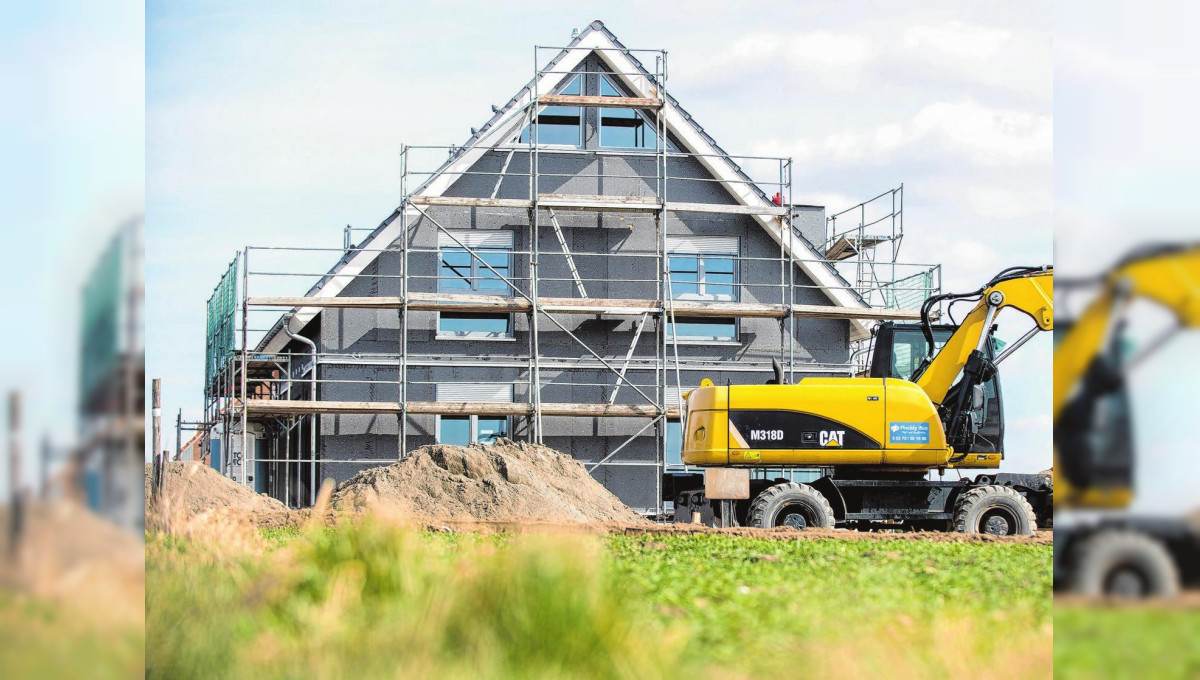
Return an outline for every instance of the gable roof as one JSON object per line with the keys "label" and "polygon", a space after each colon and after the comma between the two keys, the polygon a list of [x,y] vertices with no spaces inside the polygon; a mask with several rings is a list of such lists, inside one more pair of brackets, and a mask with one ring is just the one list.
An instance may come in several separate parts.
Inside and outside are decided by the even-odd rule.
{"label": "gable roof", "polygon": [[[663,92],[653,74],[598,20],[592,22],[541,70],[548,72],[526,84],[413,192],[412,196],[439,197],[467,170],[489,152],[521,132],[534,94],[552,92],[569,76],[561,72],[572,71],[593,53],[613,72],[606,75],[620,80],[635,97],[664,99],[662,115],[667,132],[715,178],[740,205],[777,209],[768,196],[669,93]],[[785,219],[764,214],[751,215],[790,256],[796,264],[837,307],[866,308],[870,306],[797,229],[787,229]],[[400,206],[360,243],[359,250],[346,255],[308,291],[307,296],[336,296],[375,259],[379,251],[363,251],[373,243],[389,244],[400,237]],[[288,342],[287,336],[281,333],[283,316],[259,343],[258,351],[277,352]],[[291,330],[298,331],[320,312],[312,307],[295,310]],[[852,340],[869,336],[862,320],[850,319]],[[418,212],[410,209],[409,216],[420,217]]]}

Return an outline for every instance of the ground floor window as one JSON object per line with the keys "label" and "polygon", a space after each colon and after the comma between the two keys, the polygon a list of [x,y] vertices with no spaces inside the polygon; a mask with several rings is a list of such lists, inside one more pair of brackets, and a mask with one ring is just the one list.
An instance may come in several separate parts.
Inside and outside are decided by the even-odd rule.
{"label": "ground floor window", "polygon": [[667,467],[679,466],[683,465],[681,456],[682,446],[682,423],[679,421],[667,421],[665,434],[666,452],[665,462]]}
{"label": "ground floor window", "polygon": [[475,443],[489,444],[494,442],[497,438],[509,438],[509,422],[507,418],[503,417],[455,415],[437,416],[436,438],[438,443],[464,446]]}
{"label": "ground floor window", "polygon": [[725,319],[719,318],[691,318],[677,317],[674,322],[668,325],[669,337],[682,341],[700,341],[704,342],[723,341],[737,341],[737,320],[732,318]]}

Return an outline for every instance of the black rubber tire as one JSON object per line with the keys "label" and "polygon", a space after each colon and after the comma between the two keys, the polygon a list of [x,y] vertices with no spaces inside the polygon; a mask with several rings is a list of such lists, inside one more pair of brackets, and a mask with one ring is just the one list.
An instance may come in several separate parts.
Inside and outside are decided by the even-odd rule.
{"label": "black rubber tire", "polygon": [[[1086,538],[1076,547],[1070,583],[1072,591],[1091,597],[1109,596],[1136,599],[1154,597],[1168,598],[1176,595],[1180,587],[1180,578],[1175,560],[1163,544],[1146,534],[1124,530],[1103,530]],[[1119,574],[1137,575],[1141,582],[1142,592],[1121,592],[1115,580]]]}
{"label": "black rubber tire", "polygon": [[806,527],[821,528],[833,528],[836,520],[831,503],[818,491],[809,485],[792,482],[786,482],[769,487],[759,494],[750,505],[747,518],[749,526],[763,528],[774,528],[781,525],[782,518],[788,516],[783,511],[789,509],[795,509],[803,516]]}
{"label": "black rubber tire", "polygon": [[971,489],[961,495],[956,504],[953,525],[954,531],[969,534],[993,533],[999,535],[1033,535],[1037,529],[1036,516],[1030,503],[1017,491],[1009,487],[997,485],[989,485]]}

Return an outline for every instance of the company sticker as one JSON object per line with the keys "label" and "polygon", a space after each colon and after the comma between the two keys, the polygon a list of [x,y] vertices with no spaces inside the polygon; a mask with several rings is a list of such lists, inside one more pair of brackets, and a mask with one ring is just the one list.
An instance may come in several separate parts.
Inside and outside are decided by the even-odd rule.
{"label": "company sticker", "polygon": [[929,444],[929,422],[900,422],[894,421],[889,423],[889,441],[893,444]]}

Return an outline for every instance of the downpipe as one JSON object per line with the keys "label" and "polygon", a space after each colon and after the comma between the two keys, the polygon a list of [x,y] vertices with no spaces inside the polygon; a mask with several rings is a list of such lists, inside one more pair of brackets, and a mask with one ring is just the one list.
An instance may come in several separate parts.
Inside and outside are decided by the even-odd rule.
{"label": "downpipe", "polygon": [[[290,339],[298,341],[309,346],[312,352],[311,385],[310,397],[313,401],[317,401],[317,381],[318,353],[316,343],[311,340],[292,331],[290,325],[293,316],[289,314],[282,326],[285,333]],[[310,429],[310,507],[315,504],[317,490],[315,485],[316,475],[316,414],[311,414]]]}

